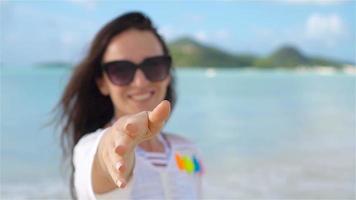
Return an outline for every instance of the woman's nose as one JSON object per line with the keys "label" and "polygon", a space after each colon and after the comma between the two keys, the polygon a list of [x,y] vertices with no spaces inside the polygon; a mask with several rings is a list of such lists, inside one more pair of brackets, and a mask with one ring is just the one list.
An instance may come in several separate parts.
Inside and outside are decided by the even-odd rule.
{"label": "woman's nose", "polygon": [[134,78],[132,82],[133,87],[134,86],[136,86],[140,87],[145,86],[149,84],[149,80],[146,77],[141,69],[137,69],[135,73]]}

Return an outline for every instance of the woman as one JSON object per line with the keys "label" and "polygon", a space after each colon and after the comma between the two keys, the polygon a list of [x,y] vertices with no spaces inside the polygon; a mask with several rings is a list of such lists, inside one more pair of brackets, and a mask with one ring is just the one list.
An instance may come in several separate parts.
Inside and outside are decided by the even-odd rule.
{"label": "woman", "polygon": [[169,51],[163,40],[148,18],[139,12],[133,12],[122,15],[105,25],[96,36],[89,50],[88,54],[76,68],[64,92],[60,105],[64,122],[63,134],[64,150],[70,154],[73,169],[71,183],[72,195],[80,199],[148,199],[195,199],[200,197],[201,179],[201,165],[194,145],[182,137],[161,132],[163,125],[169,117],[171,108],[175,102],[174,80]]}

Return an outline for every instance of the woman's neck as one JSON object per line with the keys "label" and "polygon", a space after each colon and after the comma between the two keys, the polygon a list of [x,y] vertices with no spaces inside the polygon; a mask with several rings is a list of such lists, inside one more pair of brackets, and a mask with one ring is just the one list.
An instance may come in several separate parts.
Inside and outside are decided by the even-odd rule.
{"label": "woman's neck", "polygon": [[[146,140],[140,143],[139,146],[141,148],[145,151],[150,152],[163,152],[165,151],[164,146],[162,143],[162,142],[159,141],[158,136],[154,136],[154,137],[148,140]],[[159,134],[161,134],[160,132]]]}

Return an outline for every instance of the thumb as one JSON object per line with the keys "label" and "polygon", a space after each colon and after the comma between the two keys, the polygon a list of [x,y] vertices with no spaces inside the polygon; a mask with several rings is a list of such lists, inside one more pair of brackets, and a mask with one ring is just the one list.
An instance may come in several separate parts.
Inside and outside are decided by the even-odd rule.
{"label": "thumb", "polygon": [[159,131],[162,127],[164,123],[168,118],[170,114],[171,105],[169,101],[165,100],[163,100],[160,104],[155,107],[152,111],[148,113],[148,124],[149,130],[153,133],[155,133]]}

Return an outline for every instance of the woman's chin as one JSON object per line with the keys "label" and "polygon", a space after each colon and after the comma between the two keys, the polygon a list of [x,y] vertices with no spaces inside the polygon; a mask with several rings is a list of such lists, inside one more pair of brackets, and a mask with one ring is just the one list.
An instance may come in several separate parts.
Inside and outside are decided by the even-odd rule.
{"label": "woman's chin", "polygon": [[132,108],[133,113],[136,113],[144,111],[152,111],[156,105],[154,104],[150,101],[142,101],[138,102],[133,102],[132,106],[133,110]]}

